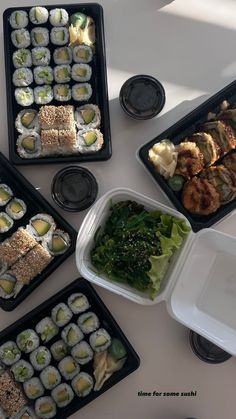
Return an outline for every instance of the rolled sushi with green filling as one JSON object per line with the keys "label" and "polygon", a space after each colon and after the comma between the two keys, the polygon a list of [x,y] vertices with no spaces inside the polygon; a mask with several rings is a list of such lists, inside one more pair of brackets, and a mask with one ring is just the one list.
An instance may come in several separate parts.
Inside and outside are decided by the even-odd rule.
{"label": "rolled sushi with green filling", "polygon": [[70,323],[62,330],[61,335],[62,338],[66,344],[70,347],[72,347],[78,343],[82,340],[84,336],[82,332],[78,326],[74,323]]}
{"label": "rolled sushi with green filling", "polygon": [[51,395],[55,402],[56,402],[57,406],[61,408],[66,406],[69,404],[70,404],[74,397],[74,393],[72,389],[68,384],[64,383],[59,385],[54,389],[52,390]]}
{"label": "rolled sushi with green filling", "polygon": [[66,10],[61,8],[55,8],[57,9],[52,9],[49,14],[49,20],[52,26],[63,26],[67,25],[69,18],[68,14]]}
{"label": "rolled sushi with green filling", "polygon": [[90,306],[89,302],[87,298],[84,294],[80,293],[73,293],[68,299],[68,305],[73,313],[76,314],[81,313],[87,310]]}
{"label": "rolled sushi with green filling", "polygon": [[70,81],[71,79],[71,66],[67,64],[63,64],[54,67],[54,77],[56,82],[59,83],[66,83]]}
{"label": "rolled sushi with green filling", "polygon": [[69,101],[71,98],[71,90],[69,85],[67,84],[57,84],[53,86],[54,97],[58,102]]}
{"label": "rolled sushi with green filling", "polygon": [[11,38],[13,45],[17,48],[26,48],[31,44],[31,40],[29,31],[23,28],[21,29],[17,29],[11,32]]}
{"label": "rolled sushi with green filling", "polygon": [[47,214],[41,213],[43,214],[38,214],[34,216],[29,220],[29,224],[27,226],[27,231],[38,241],[45,239],[45,240],[50,238],[52,234],[56,227],[55,221],[54,221],[53,217],[48,214]]}
{"label": "rolled sushi with green filling", "polygon": [[94,383],[93,380],[92,375],[91,377],[88,373],[82,372],[77,375],[77,376],[73,378],[72,382],[72,386],[76,394],[80,397],[84,397],[86,396],[92,391]]}
{"label": "rolled sushi with green filling", "polygon": [[101,115],[100,110],[98,106],[93,104],[86,104],[76,108],[75,115],[76,127],[77,125],[78,130],[82,130],[88,128],[94,128],[94,129],[99,127],[101,122]]}
{"label": "rolled sushi with green filling", "polygon": [[83,333],[88,334],[94,331],[99,328],[100,323],[98,318],[96,314],[92,312],[87,312],[79,316],[78,320],[78,324],[81,329]]}
{"label": "rolled sushi with green filling", "polygon": [[59,65],[64,64],[71,64],[72,60],[72,52],[70,48],[68,47],[58,47],[60,48],[56,48],[53,53],[53,57],[55,64]]}
{"label": "rolled sushi with green filling", "polygon": [[40,371],[42,370],[50,364],[51,360],[51,354],[47,347],[43,346],[39,346],[39,347],[32,352],[31,351],[30,357],[30,361],[36,371]]}
{"label": "rolled sushi with green filling", "polygon": [[22,10],[16,10],[11,13],[9,20],[10,24],[13,29],[19,29],[24,28],[28,25],[28,21],[29,21],[27,12]]}
{"label": "rolled sushi with green filling", "polygon": [[60,303],[52,309],[51,315],[54,322],[57,326],[62,327],[69,323],[71,319],[73,316],[73,314],[69,308],[65,303]]}
{"label": "rolled sushi with green filling", "polygon": [[72,67],[72,71],[71,75],[73,80],[80,82],[85,82],[90,80],[91,78],[92,73],[92,69],[90,65],[82,63],[78,64],[74,64]]}
{"label": "rolled sushi with green filling", "polygon": [[53,81],[53,71],[51,67],[49,66],[37,66],[39,67],[35,67],[33,71],[34,73],[34,79],[36,83],[37,84],[41,85],[46,84],[51,84]]}
{"label": "rolled sushi with green filling", "polygon": [[12,78],[13,84],[17,87],[24,87],[28,86],[33,83],[33,76],[32,71],[28,68],[19,68],[14,71]]}
{"label": "rolled sushi with green filling", "polygon": [[3,183],[0,183],[0,207],[3,206],[4,206],[10,201],[13,196],[13,193],[10,187],[7,185]]}
{"label": "rolled sushi with green filling", "polygon": [[58,326],[54,324],[50,317],[46,317],[40,321],[36,326],[36,331],[40,336],[41,340],[45,343],[49,341],[55,336],[58,334],[59,330]]}
{"label": "rolled sushi with green filling", "polygon": [[[24,406],[14,417],[14,419],[37,419],[36,415],[35,414],[32,409],[28,406]],[[13,419],[12,417],[11,419]]]}
{"label": "rolled sushi with green filling", "polygon": [[85,129],[78,132],[77,137],[77,145],[78,151],[82,154],[93,153],[99,151],[102,147],[104,142],[103,135],[100,130],[96,129],[88,128],[90,129]]}
{"label": "rolled sushi with green filling", "polygon": [[69,380],[73,379],[80,371],[80,368],[73,358],[71,356],[67,356],[60,361],[58,367],[61,374],[64,378],[64,379]]}
{"label": "rolled sushi with green filling", "polygon": [[77,63],[89,63],[92,61],[93,57],[93,53],[92,48],[86,45],[78,45],[73,48],[73,60]]}
{"label": "rolled sushi with green filling", "polygon": [[14,220],[18,220],[22,218],[25,214],[27,210],[27,208],[25,202],[22,200],[17,198],[13,198],[8,204],[6,207],[6,213]]}
{"label": "rolled sushi with green filling", "polygon": [[23,383],[33,377],[34,372],[33,368],[30,363],[24,360],[20,360],[14,364],[11,368],[11,372],[12,372],[16,381]]}
{"label": "rolled sushi with green filling", "polygon": [[47,366],[40,374],[40,379],[43,384],[43,385],[47,390],[51,390],[57,386],[61,381],[61,376],[59,372],[56,368],[52,366]]}
{"label": "rolled sushi with green filling", "polygon": [[[22,288],[24,284],[18,281],[17,281],[15,277],[9,273],[7,272],[1,274],[0,279],[0,297],[5,299],[14,298],[15,298]],[[0,217],[0,226],[1,224],[1,215]]]}
{"label": "rolled sushi with green filling", "polygon": [[29,399],[33,400],[44,395],[44,389],[42,384],[38,377],[34,377],[25,382],[23,384],[24,391],[26,395]]}
{"label": "rolled sushi with green filling", "polygon": [[29,159],[33,158],[40,157],[41,153],[41,142],[39,134],[35,132],[31,132],[29,133],[24,133],[19,136],[16,143],[17,147],[17,152],[19,156],[25,159]]}
{"label": "rolled sushi with green filling", "polygon": [[32,109],[24,109],[18,113],[15,124],[15,126],[18,132],[21,133],[38,132],[39,130],[38,113],[36,110]]}
{"label": "rolled sushi with green filling", "polygon": [[16,88],[15,91],[15,96],[16,102],[20,105],[24,107],[31,106],[34,101],[34,95],[33,90],[29,87],[24,87],[20,88]]}
{"label": "rolled sushi with green filling", "polygon": [[95,352],[100,352],[104,351],[110,346],[111,342],[111,338],[109,334],[105,329],[101,328],[102,329],[99,329],[90,335],[89,341],[92,348]]}
{"label": "rolled sushi with green filling", "polygon": [[55,27],[51,29],[50,35],[51,43],[55,45],[61,45],[59,46],[65,45],[68,43],[69,39],[69,33],[67,28],[63,27]]}
{"label": "rolled sushi with green filling", "polygon": [[32,7],[29,12],[29,17],[31,22],[36,25],[43,24],[47,22],[49,14],[48,15],[48,11],[45,7],[35,6],[37,7]]}
{"label": "rolled sushi with green filling", "polygon": [[30,50],[22,48],[15,51],[14,52],[12,58],[13,63],[15,67],[15,68],[30,67],[32,66],[32,58]]}
{"label": "rolled sushi with green filling", "polygon": [[63,340],[59,340],[52,344],[50,349],[53,357],[55,361],[60,361],[69,354],[69,349],[68,347]]}
{"label": "rolled sushi with green filling", "polygon": [[72,86],[72,96],[74,100],[80,102],[87,101],[91,98],[92,94],[92,88],[90,84],[88,83],[77,83]]}
{"label": "rolled sushi with green filling", "polygon": [[32,61],[34,66],[48,66],[50,62],[51,56],[50,50],[48,48],[44,47],[36,47],[32,49]]}
{"label": "rolled sushi with green filling", "polygon": [[49,33],[48,29],[42,27],[38,27],[31,30],[31,37],[32,45],[35,47],[46,47],[49,43]]}
{"label": "rolled sushi with green filling", "polygon": [[53,99],[53,91],[51,86],[47,85],[42,85],[44,86],[39,86],[34,89],[34,93],[35,103],[41,105],[50,103]]}
{"label": "rolled sushi with green filling", "polygon": [[44,419],[49,419],[55,417],[57,412],[56,405],[54,401],[51,397],[47,396],[48,397],[42,397],[36,400],[35,407],[35,412],[38,417]]}
{"label": "rolled sushi with green filling", "polygon": [[9,231],[13,226],[14,222],[10,216],[4,212],[0,212],[0,233],[5,233]]}
{"label": "rolled sushi with green filling", "polygon": [[14,341],[9,341],[7,342],[6,342],[0,346],[0,359],[3,364],[7,366],[11,366],[21,358],[21,353],[19,349]]}
{"label": "rolled sushi with green filling", "polygon": [[29,353],[35,350],[39,345],[39,338],[35,331],[32,329],[26,329],[26,330],[17,335],[16,341],[17,345],[21,351],[25,353]]}
{"label": "rolled sushi with green filling", "polygon": [[71,354],[75,361],[81,365],[84,365],[91,361],[93,358],[93,351],[89,344],[85,341],[81,341],[81,342],[74,346],[71,351]]}
{"label": "rolled sushi with green filling", "polygon": [[69,234],[61,230],[57,229],[53,233],[49,240],[44,242],[43,244],[44,246],[52,256],[56,256],[60,255],[64,253],[69,249],[71,242]]}

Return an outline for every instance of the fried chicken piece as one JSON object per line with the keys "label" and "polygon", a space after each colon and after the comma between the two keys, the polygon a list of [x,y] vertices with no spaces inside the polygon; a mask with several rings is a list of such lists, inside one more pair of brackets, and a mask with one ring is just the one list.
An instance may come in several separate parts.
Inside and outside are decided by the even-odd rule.
{"label": "fried chicken piece", "polygon": [[190,178],[198,173],[202,170],[204,166],[203,161],[203,155],[195,143],[187,141],[183,142],[176,146],[176,150],[178,153],[177,164],[175,172],[176,175],[180,175],[187,178]]}
{"label": "fried chicken piece", "polygon": [[229,170],[234,171],[232,172],[236,173],[236,151],[233,152],[229,154],[230,155],[225,156],[222,162],[225,167]]}
{"label": "fried chicken piece", "polygon": [[200,150],[203,155],[204,162],[204,166],[209,166],[215,163],[220,157],[220,148],[218,144],[214,141],[211,135],[211,134],[203,132],[193,134],[190,138],[189,136],[188,141],[194,142]]}
{"label": "fried chicken piece", "polygon": [[234,105],[233,109],[229,109],[223,110],[219,113],[217,117],[221,120],[225,121],[228,124],[236,131],[236,108]]}
{"label": "fried chicken piece", "polygon": [[184,187],[182,194],[182,202],[185,208],[190,212],[194,214],[203,215],[207,215],[213,213],[220,207],[220,203],[219,194],[216,189],[208,180],[201,178],[193,177],[191,180],[187,181]]}
{"label": "fried chicken piece", "polygon": [[209,168],[204,170],[201,174],[201,178],[207,180],[214,186],[218,193],[221,204],[225,204],[235,198],[236,194],[236,175],[234,172],[230,171],[223,165],[213,166]]}
{"label": "fried chicken piece", "polygon": [[215,142],[217,143],[220,148],[220,155],[222,156],[230,151],[236,147],[236,140],[235,133],[232,127],[228,124],[222,120],[218,120],[216,121],[212,121],[208,122],[203,125],[203,131],[204,131],[210,134]]}

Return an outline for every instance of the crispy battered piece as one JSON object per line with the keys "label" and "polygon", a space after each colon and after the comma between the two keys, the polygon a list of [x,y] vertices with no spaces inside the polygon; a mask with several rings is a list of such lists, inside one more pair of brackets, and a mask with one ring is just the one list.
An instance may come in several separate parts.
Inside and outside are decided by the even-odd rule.
{"label": "crispy battered piece", "polygon": [[51,130],[41,130],[41,137],[42,151],[43,155],[52,155],[59,154],[59,147],[58,134],[58,130],[54,129],[49,129]]}
{"label": "crispy battered piece", "polygon": [[6,371],[0,375],[0,404],[3,409],[8,417],[11,417],[17,413],[21,408],[27,404],[27,402],[21,389],[15,382],[13,378],[9,372]]}
{"label": "crispy battered piece", "polygon": [[177,166],[175,172],[176,175],[180,175],[187,178],[190,178],[200,172],[203,168],[203,155],[200,150],[195,143],[187,141],[183,142],[176,146],[176,150],[178,153],[177,162]]}
{"label": "crispy battered piece", "polygon": [[236,173],[236,151],[234,151],[228,155],[224,157],[223,161],[222,161],[225,167],[229,170],[234,171],[232,172]]}
{"label": "crispy battered piece", "polygon": [[208,133],[202,132],[201,132],[193,134],[190,138],[189,136],[188,141],[194,142],[198,147],[203,155],[204,162],[204,166],[209,166],[215,163],[220,157],[220,148],[218,144],[213,140],[212,136]]}
{"label": "crispy battered piece", "polygon": [[65,130],[70,130],[75,128],[74,109],[74,107],[70,105],[66,105],[64,106],[58,106],[56,112],[56,122],[58,129]]}
{"label": "crispy battered piece", "polygon": [[210,133],[214,140],[218,145],[220,148],[220,152],[221,156],[222,156],[230,151],[236,147],[236,140],[235,133],[231,126],[222,120],[218,120],[216,121],[212,121],[208,122],[203,125],[203,131]]}
{"label": "crispy battered piece", "polygon": [[5,263],[9,267],[13,265],[19,258],[23,256],[37,244],[37,240],[29,234],[25,228],[19,228],[12,236],[0,244],[0,259],[1,263]]}
{"label": "crispy battered piece", "polygon": [[207,215],[213,213],[220,207],[220,203],[219,194],[215,188],[208,180],[200,178],[194,177],[185,183],[182,194],[182,202],[185,208],[190,212],[194,214],[203,215]]}
{"label": "crispy battered piece", "polygon": [[39,124],[41,129],[46,129],[50,130],[53,129],[57,129],[57,106],[47,105],[40,107],[38,118],[39,118]]}
{"label": "crispy battered piece", "polygon": [[235,174],[222,165],[217,166],[213,166],[209,168],[204,170],[201,174],[201,178],[206,179],[213,185],[218,192],[221,204],[225,204],[235,198],[236,194],[236,174]]}
{"label": "crispy battered piece", "polygon": [[234,105],[233,109],[229,109],[223,110],[218,114],[218,118],[221,120],[225,121],[228,124],[236,131],[236,108]]}

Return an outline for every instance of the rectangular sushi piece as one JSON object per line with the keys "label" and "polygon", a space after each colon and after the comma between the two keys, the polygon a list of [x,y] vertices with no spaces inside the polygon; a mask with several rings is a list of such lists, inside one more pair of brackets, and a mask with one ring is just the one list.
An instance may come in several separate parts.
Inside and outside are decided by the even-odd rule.
{"label": "rectangular sushi piece", "polygon": [[77,150],[76,129],[72,129],[70,130],[59,130],[58,133],[58,138],[61,151],[64,154],[68,154],[75,153]]}
{"label": "rectangular sushi piece", "polygon": [[27,230],[23,228],[19,228],[12,236],[4,241],[5,242],[0,243],[0,261],[10,267],[19,259],[23,256],[35,246],[37,242],[27,231]]}
{"label": "rectangular sushi piece", "polygon": [[59,153],[59,147],[58,134],[58,130],[56,129],[49,129],[47,130],[41,130],[41,138],[42,154],[45,155],[54,155]]}
{"label": "rectangular sushi piece", "polygon": [[12,416],[18,413],[21,408],[27,404],[27,402],[21,389],[15,382],[10,372],[7,370],[0,375],[0,405],[3,409],[8,417]]}
{"label": "rectangular sushi piece", "polygon": [[57,109],[56,113],[57,115],[57,126],[59,130],[61,129],[66,130],[73,129],[75,126],[74,110],[74,106],[70,105],[67,105],[63,106],[58,106]]}
{"label": "rectangular sushi piece", "polygon": [[49,129],[47,130],[53,129],[57,129],[57,119],[56,117],[57,113],[56,114],[57,108],[58,107],[50,105],[48,106],[41,106],[39,112],[38,119],[39,117],[39,124],[41,129]]}

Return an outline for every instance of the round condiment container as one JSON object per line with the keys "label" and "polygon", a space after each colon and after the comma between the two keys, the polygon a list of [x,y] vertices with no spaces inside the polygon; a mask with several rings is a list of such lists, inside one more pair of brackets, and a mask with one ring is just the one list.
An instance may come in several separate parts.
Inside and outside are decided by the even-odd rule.
{"label": "round condiment container", "polygon": [[165,91],[162,85],[158,80],[151,76],[147,75],[138,75],[128,79],[121,88],[119,97],[120,103],[125,113],[134,118],[140,120],[144,120],[152,118],[158,114],[162,109],[165,103]]}
{"label": "round condiment container", "polygon": [[189,338],[191,347],[195,355],[200,359],[205,362],[215,364],[224,362],[233,356],[223,350],[200,335],[192,331],[190,331]]}
{"label": "round condiment container", "polygon": [[98,191],[98,185],[96,180],[93,174],[87,169],[82,167],[76,166],[70,166],[66,168],[61,170],[54,176],[51,189],[52,197],[57,204],[62,208],[67,211],[76,212],[84,210],[88,208],[93,204],[96,199]]}

